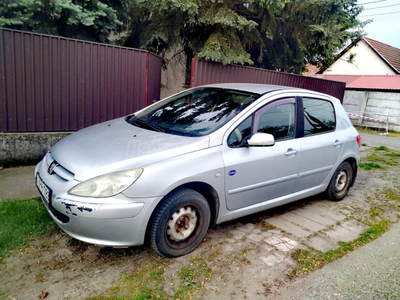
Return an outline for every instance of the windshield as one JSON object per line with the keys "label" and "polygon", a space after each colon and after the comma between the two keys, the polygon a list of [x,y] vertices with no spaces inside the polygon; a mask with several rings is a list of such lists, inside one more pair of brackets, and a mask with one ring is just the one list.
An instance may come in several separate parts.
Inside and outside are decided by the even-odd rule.
{"label": "windshield", "polygon": [[259,94],[219,88],[200,88],[181,93],[165,101],[163,101],[137,114],[126,117],[126,121],[132,125],[152,130],[179,135],[190,136],[200,136],[209,134],[222,126],[239,113],[260,96]]}

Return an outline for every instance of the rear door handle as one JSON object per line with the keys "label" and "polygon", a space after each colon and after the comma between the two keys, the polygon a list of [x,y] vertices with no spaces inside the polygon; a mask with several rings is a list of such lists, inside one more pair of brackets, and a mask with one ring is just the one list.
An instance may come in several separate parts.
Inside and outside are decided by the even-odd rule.
{"label": "rear door handle", "polygon": [[290,148],[284,153],[286,155],[284,156],[292,157],[298,153],[298,150]]}
{"label": "rear door handle", "polygon": [[340,147],[343,143],[342,141],[336,140],[335,141],[333,145],[336,147]]}

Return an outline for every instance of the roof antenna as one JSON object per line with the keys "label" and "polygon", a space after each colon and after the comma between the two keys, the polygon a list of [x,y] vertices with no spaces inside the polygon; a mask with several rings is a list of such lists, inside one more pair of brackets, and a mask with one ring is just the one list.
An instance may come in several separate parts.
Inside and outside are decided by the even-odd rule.
{"label": "roof antenna", "polygon": [[297,87],[299,88],[303,87],[302,86],[305,81],[305,79],[303,79],[303,80],[299,86]]}

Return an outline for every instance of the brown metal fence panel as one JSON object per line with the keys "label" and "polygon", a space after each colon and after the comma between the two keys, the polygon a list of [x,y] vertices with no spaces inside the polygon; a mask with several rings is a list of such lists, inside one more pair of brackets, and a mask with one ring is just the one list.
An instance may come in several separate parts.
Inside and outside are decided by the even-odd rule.
{"label": "brown metal fence panel", "polygon": [[328,94],[337,98],[342,102],[345,89],[345,83],[327,80],[323,80],[316,78],[261,69],[249,67],[233,65],[227,65],[199,60],[194,58],[192,62],[191,87],[216,83],[256,83],[277,85],[302,88]]}
{"label": "brown metal fence panel", "polygon": [[160,96],[161,76],[161,58],[146,51],[90,42],[0,28],[0,85],[1,108],[0,117],[0,132],[7,132],[74,131],[104,121],[126,115],[136,111],[150,104],[148,100],[159,100]]}
{"label": "brown metal fence panel", "polygon": [[[151,53],[148,53],[149,58],[148,73],[148,94],[147,98],[148,100],[147,105],[149,105],[159,100],[160,100],[160,92],[162,61],[159,57]],[[154,83],[159,83],[158,85]]]}

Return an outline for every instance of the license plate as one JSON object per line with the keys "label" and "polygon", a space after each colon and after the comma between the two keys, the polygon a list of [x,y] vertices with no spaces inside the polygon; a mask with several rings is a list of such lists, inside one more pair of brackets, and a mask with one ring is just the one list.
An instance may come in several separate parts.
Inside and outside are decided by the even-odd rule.
{"label": "license plate", "polygon": [[50,203],[52,191],[44,182],[41,178],[39,174],[37,174],[36,179],[36,185],[43,199],[50,205]]}

